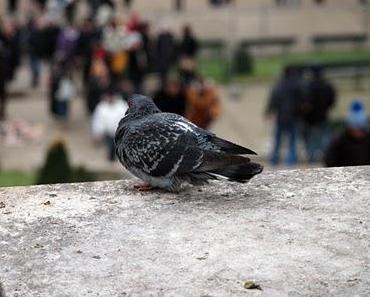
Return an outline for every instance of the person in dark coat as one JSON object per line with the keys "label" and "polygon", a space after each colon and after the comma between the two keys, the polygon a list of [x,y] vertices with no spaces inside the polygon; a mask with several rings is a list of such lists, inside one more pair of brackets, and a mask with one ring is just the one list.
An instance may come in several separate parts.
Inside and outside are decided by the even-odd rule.
{"label": "person in dark coat", "polygon": [[28,25],[28,49],[29,59],[31,74],[31,83],[32,87],[37,87],[39,83],[40,74],[41,70],[41,60],[44,54],[44,44],[43,35],[42,22],[41,18],[31,19]]}
{"label": "person in dark coat", "polygon": [[104,59],[100,58],[94,58],[92,62],[92,66],[90,70],[90,74],[87,86],[86,101],[86,105],[89,116],[93,113],[97,105],[100,101],[105,91],[110,85],[110,79],[107,67],[104,61]]}
{"label": "person in dark coat", "polygon": [[163,28],[160,34],[158,35],[156,43],[156,54],[157,68],[159,73],[162,86],[164,86],[167,79],[167,76],[171,68],[174,64],[176,60],[176,48],[177,48],[175,39],[173,35],[168,28]]}
{"label": "person in dark coat", "polygon": [[49,21],[43,26],[42,33],[41,41],[42,55],[43,59],[50,61],[54,58],[56,50],[58,37],[61,30],[61,29],[58,25],[54,23]]}
{"label": "person in dark coat", "polygon": [[51,69],[50,73],[48,94],[49,96],[49,108],[50,114],[55,117],[58,113],[56,94],[57,93],[59,84],[62,77],[63,67],[60,63],[54,63],[50,65]]}
{"label": "person in dark coat", "polygon": [[154,50],[153,41],[150,35],[150,24],[147,22],[141,22],[139,25],[139,32],[141,35],[143,51],[144,51],[146,62],[146,72],[150,72],[150,71],[154,70],[153,59],[154,61]]}
{"label": "person in dark coat", "polygon": [[337,137],[331,143],[325,155],[324,160],[325,165],[329,167],[336,166],[351,166],[370,165],[370,134],[368,120],[363,103],[359,101],[354,101],[350,107],[348,116],[346,129]]}
{"label": "person in dark coat", "polygon": [[91,66],[92,58],[94,47],[99,40],[100,36],[99,30],[95,26],[93,18],[87,18],[83,22],[79,37],[77,44],[77,55],[79,55],[82,61],[83,73],[83,81],[86,86],[88,81],[89,73]]}
{"label": "person in dark coat", "polygon": [[77,0],[69,0],[71,1],[67,1],[67,3],[65,7],[65,16],[68,23],[72,24],[74,21],[76,12],[77,4]]}
{"label": "person in dark coat", "polygon": [[186,95],[180,87],[180,82],[176,79],[168,79],[165,84],[165,86],[159,89],[153,96],[153,100],[157,106],[161,111],[166,112],[175,113],[184,116],[186,108]]}
{"label": "person in dark coat", "polygon": [[267,106],[266,113],[267,117],[275,116],[275,127],[274,144],[271,159],[271,163],[276,166],[279,162],[280,156],[280,150],[283,138],[287,137],[289,142],[288,153],[286,160],[287,165],[294,165],[297,161],[297,151],[296,147],[297,139],[297,131],[299,120],[299,108],[301,105],[304,97],[303,92],[303,87],[300,70],[294,67],[287,67],[284,71],[283,76],[279,82],[274,86]]}
{"label": "person in dark coat", "polygon": [[9,21],[4,22],[0,28],[0,42],[2,42],[4,50],[5,64],[5,72],[6,76],[5,77],[7,81],[12,81],[15,75],[17,69],[20,64],[21,57],[20,36],[20,32],[18,28],[16,23],[12,20],[7,20]]}
{"label": "person in dark coat", "polygon": [[183,35],[179,45],[179,52],[181,56],[185,56],[191,58],[196,58],[197,53],[199,48],[199,44],[189,24],[183,27]]}
{"label": "person in dark coat", "polygon": [[145,74],[147,67],[147,61],[145,52],[143,46],[142,39],[132,46],[132,48],[128,52],[129,57],[128,62],[128,79],[133,83],[134,92],[138,94],[143,92],[143,82]]}
{"label": "person in dark coat", "polygon": [[5,120],[6,116],[6,88],[5,69],[5,55],[4,48],[1,41],[0,42],[0,121],[1,121]]}
{"label": "person in dark coat", "polygon": [[312,77],[306,87],[306,94],[304,102],[302,106],[303,132],[303,136],[304,138],[309,161],[314,162],[320,160],[327,145],[328,136],[327,135],[327,122],[329,110],[334,106],[336,99],[336,93],[334,88],[331,83],[324,78],[322,72],[322,68],[314,68],[312,72]]}
{"label": "person in dark coat", "polygon": [[191,27],[188,25],[183,28],[183,36],[180,42],[179,47],[179,56],[180,54],[179,63],[179,71],[181,80],[184,86],[189,86],[196,78],[196,58],[199,46],[197,40],[192,31]]}
{"label": "person in dark coat", "polygon": [[8,0],[8,12],[11,14],[13,14],[17,12],[18,4],[18,0]]}

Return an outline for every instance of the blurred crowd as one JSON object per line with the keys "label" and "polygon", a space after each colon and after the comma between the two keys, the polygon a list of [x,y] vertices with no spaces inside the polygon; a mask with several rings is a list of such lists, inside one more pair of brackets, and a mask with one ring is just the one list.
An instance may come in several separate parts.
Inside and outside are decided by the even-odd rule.
{"label": "blurred crowd", "polygon": [[[115,4],[112,0],[88,0],[88,14],[81,17],[76,13],[78,0],[32,0],[34,9],[30,11],[27,21],[21,24],[11,16],[0,20],[0,120],[5,119],[6,85],[16,77],[18,68],[23,60],[29,65],[31,88],[38,88],[45,70],[49,78],[47,96],[50,114],[60,122],[68,121],[72,100],[82,97],[91,125],[91,134],[95,142],[106,144],[108,160],[115,160],[113,136],[119,120],[128,108],[126,98],[135,92],[150,95],[163,112],[173,112],[184,116],[205,130],[222,114],[216,87],[197,72],[199,43],[190,25],[184,25],[180,34],[175,34],[165,22],[153,30],[152,25],[130,9],[132,1],[128,0],[123,1],[127,10],[124,16],[117,16]],[[323,162],[328,166],[361,165],[370,164],[370,135],[365,107],[361,100],[354,101],[348,109],[346,127],[340,135],[332,138],[328,115],[336,102],[336,89],[326,78],[321,67],[313,67],[306,71],[293,67],[287,67],[271,93],[266,110],[267,117],[275,119],[274,142],[270,160],[274,166],[280,163],[282,145],[287,142],[286,164],[295,165],[298,161],[297,142],[302,138],[309,162]],[[229,4],[234,1],[209,1],[213,6]],[[9,12],[15,12],[17,1],[9,1]],[[290,1],[275,1],[281,4]]]}
{"label": "blurred crowd", "polygon": [[[150,94],[163,112],[174,112],[184,116],[205,129],[219,116],[221,110],[216,87],[197,72],[198,41],[190,25],[184,25],[180,34],[176,35],[167,24],[163,23],[155,32],[151,31],[151,24],[132,11],[124,17],[116,15],[114,2],[109,0],[89,0],[89,13],[81,21],[76,15],[76,1],[56,0],[33,0],[34,4],[37,9],[30,14],[26,24],[20,25],[11,17],[0,21],[0,67],[3,77],[4,86],[13,79],[24,56],[28,62],[31,80],[29,83],[32,88],[38,88],[42,77],[42,71],[47,71],[49,76],[48,97],[51,115],[59,121],[67,121],[73,98],[84,97],[87,116],[91,117],[92,135],[96,141],[106,143],[110,160],[114,159],[114,152],[113,136],[119,120],[124,114],[127,107],[125,100],[133,93]],[[124,1],[127,8],[131,5],[131,1]],[[151,87],[147,87],[148,81],[152,82]]]}
{"label": "blurred crowd", "polygon": [[370,129],[364,103],[360,100],[354,100],[348,108],[348,112],[344,127],[336,136],[330,128],[329,121],[329,113],[336,103],[337,97],[335,88],[329,80],[325,78],[324,69],[318,66],[304,70],[293,66],[286,68],[280,79],[273,88],[266,109],[267,118],[274,118],[275,125],[273,145],[270,159],[272,166],[280,163],[282,145],[286,142],[287,146],[285,163],[289,166],[294,165],[298,162],[298,153],[297,146],[299,139],[303,140],[308,162],[311,163],[322,162],[327,166],[345,166],[370,165]]}

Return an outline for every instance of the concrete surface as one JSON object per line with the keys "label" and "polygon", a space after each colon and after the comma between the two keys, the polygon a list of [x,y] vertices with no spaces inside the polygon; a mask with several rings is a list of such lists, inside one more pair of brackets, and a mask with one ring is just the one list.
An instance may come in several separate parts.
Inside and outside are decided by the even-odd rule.
{"label": "concrete surface", "polygon": [[[266,172],[244,185],[219,182],[201,189],[191,188],[180,194],[156,192],[140,193],[133,190],[133,181],[123,181],[8,188],[0,188],[0,281],[4,286],[6,296],[211,296],[370,296],[370,201],[370,167],[317,169]],[[251,286],[250,280],[262,289],[246,289],[243,285]]]}

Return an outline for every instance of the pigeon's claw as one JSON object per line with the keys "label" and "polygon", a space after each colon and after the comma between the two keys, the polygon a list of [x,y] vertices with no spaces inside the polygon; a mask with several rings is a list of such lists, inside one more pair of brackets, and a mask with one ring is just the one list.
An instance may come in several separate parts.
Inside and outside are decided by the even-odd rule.
{"label": "pigeon's claw", "polygon": [[134,189],[141,192],[146,192],[151,191],[155,189],[156,189],[156,188],[147,183],[143,183],[145,184],[140,184],[134,185]]}

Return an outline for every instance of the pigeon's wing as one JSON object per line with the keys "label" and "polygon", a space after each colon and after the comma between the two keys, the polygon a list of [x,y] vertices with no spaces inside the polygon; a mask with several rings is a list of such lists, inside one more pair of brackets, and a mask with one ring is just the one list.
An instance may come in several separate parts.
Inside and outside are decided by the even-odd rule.
{"label": "pigeon's wing", "polygon": [[198,147],[196,135],[192,128],[176,121],[155,118],[152,120],[148,120],[130,128],[122,140],[122,152],[131,165],[143,171],[147,174],[153,176],[170,176],[176,174],[180,174],[193,171],[202,164],[204,155],[202,150]]}
{"label": "pigeon's wing", "polygon": [[221,138],[216,136],[215,134],[202,128],[198,127],[183,117],[172,113],[160,113],[161,117],[166,119],[167,121],[175,123],[181,123],[182,126],[187,127],[192,130],[197,140],[198,145],[200,149],[211,151],[215,151],[222,152],[230,154],[249,154],[258,155],[254,151]]}

